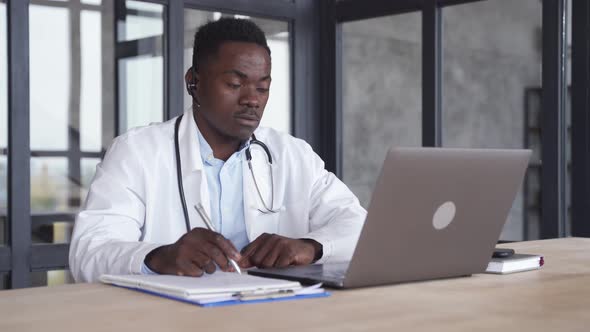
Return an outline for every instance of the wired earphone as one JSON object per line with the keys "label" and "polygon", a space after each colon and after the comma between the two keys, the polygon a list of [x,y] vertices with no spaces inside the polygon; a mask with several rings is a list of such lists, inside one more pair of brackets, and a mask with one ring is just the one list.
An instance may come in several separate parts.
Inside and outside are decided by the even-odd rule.
{"label": "wired earphone", "polygon": [[[269,148],[262,142],[258,140],[253,133],[248,145],[245,150],[246,160],[257,192],[264,209],[259,209],[257,210],[264,214],[278,213],[280,209],[274,209],[274,182],[272,168],[273,160]],[[267,158],[267,164],[270,171],[271,189],[270,208],[267,204],[263,197],[257,182],[252,165],[252,155],[250,150],[253,145],[258,145],[265,151]],[[175,122],[174,135],[175,152],[176,158],[177,179],[180,197],[183,209],[187,232],[191,230],[187,205],[184,192],[182,177],[181,160],[179,144],[179,126],[184,115],[180,115]],[[197,107],[201,107],[198,101],[194,96],[192,91],[196,88],[194,68],[191,68],[191,82],[187,84],[187,90],[189,94],[196,103]]]}

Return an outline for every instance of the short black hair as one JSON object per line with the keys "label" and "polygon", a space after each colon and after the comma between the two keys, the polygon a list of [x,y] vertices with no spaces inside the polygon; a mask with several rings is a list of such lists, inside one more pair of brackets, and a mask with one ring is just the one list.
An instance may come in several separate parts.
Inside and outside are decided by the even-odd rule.
{"label": "short black hair", "polygon": [[205,61],[216,54],[221,44],[228,41],[247,42],[254,43],[264,48],[268,52],[269,56],[271,52],[264,33],[254,22],[244,19],[226,18],[222,18],[217,21],[209,22],[199,27],[194,38],[192,63],[194,72],[199,69],[199,64]]}

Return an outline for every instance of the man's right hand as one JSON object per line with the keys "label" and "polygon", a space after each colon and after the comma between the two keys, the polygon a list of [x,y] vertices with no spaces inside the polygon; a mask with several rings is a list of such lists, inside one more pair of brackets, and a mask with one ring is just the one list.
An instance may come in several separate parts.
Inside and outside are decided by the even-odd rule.
{"label": "man's right hand", "polygon": [[241,260],[241,256],[232,243],[220,234],[204,228],[194,228],[189,232],[182,236],[176,243],[159,247],[151,251],[146,257],[144,261],[148,268],[157,273],[162,274],[171,274],[183,276],[190,276],[197,277],[202,276],[204,272],[213,273],[218,265],[222,271],[233,271],[233,267],[229,263],[227,257],[231,258],[237,261]]}

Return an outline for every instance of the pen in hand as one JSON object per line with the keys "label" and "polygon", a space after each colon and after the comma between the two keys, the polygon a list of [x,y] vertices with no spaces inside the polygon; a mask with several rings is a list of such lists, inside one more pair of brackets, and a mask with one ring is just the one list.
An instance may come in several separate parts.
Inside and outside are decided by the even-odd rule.
{"label": "pen in hand", "polygon": [[[203,207],[201,203],[196,204],[194,207],[205,224],[210,231],[216,232],[211,221]],[[236,262],[232,259],[228,257],[227,258],[229,262],[232,266],[233,266],[237,273],[242,274],[241,270]]]}

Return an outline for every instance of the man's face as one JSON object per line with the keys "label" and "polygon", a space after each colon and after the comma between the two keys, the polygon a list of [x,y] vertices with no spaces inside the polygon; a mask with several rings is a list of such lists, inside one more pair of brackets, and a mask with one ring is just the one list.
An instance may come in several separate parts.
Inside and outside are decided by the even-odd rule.
{"label": "man's face", "polygon": [[267,51],[262,47],[254,43],[240,42],[225,42],[219,46],[218,53],[203,64],[196,75],[196,96],[201,106],[197,111],[197,118],[202,119],[207,128],[216,134],[232,139],[247,140],[258,126],[268,100],[271,80],[271,60]]}

